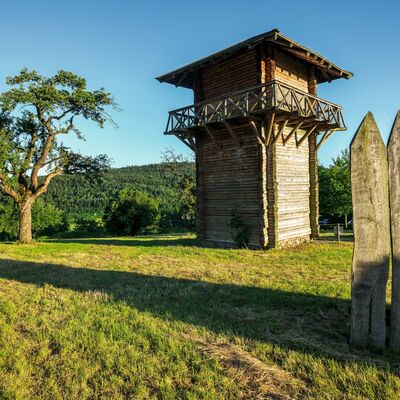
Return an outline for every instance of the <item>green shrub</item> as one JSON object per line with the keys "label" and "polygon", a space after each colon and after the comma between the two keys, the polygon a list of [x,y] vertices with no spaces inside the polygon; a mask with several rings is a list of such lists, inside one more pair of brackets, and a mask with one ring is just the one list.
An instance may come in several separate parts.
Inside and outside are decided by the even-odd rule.
{"label": "green shrub", "polygon": [[16,238],[18,231],[18,211],[15,205],[8,199],[1,199],[0,204],[0,240],[12,240]]}
{"label": "green shrub", "polygon": [[236,210],[232,210],[231,214],[230,227],[232,230],[232,238],[235,243],[238,247],[243,247],[247,248],[249,244],[250,229],[243,221]]}
{"label": "green shrub", "polygon": [[147,192],[142,192],[127,188],[120,191],[116,200],[112,201],[106,209],[103,219],[107,230],[111,233],[116,234],[136,235],[142,233],[153,232],[157,230],[159,226],[160,216],[159,204],[157,200],[149,195]]}
{"label": "green shrub", "polygon": [[91,216],[82,216],[78,218],[75,222],[75,229],[81,231],[85,231],[91,233],[103,233],[104,231],[104,224],[101,218],[100,218],[93,215]]}

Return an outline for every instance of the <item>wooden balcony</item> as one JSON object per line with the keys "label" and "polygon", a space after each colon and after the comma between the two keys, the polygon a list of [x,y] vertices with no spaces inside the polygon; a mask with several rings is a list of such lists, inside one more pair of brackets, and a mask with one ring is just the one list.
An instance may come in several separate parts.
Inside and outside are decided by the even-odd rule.
{"label": "wooden balcony", "polygon": [[211,125],[220,123],[229,124],[240,123],[241,120],[248,120],[253,123],[272,119],[276,123],[281,122],[283,126],[309,128],[316,132],[325,132],[325,137],[330,136],[333,131],[346,129],[342,113],[342,107],[307,93],[281,82],[275,81],[270,82],[233,93],[223,97],[210,100],[168,112],[169,116],[165,134],[172,134],[181,138],[187,135],[189,131],[198,128],[207,128]]}

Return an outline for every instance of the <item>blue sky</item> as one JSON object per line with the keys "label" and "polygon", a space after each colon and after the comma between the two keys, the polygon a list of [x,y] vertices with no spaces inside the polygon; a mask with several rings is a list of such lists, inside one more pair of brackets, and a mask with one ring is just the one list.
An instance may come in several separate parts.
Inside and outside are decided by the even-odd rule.
{"label": "blue sky", "polygon": [[383,136],[386,141],[396,111],[400,106],[400,63],[398,18],[400,6],[397,1],[338,1],[327,3],[316,1],[208,1],[197,2],[181,1],[113,1],[91,0],[37,1],[20,0],[3,2],[0,17],[1,53],[0,90],[4,90],[4,77],[15,74],[23,67],[33,68],[44,74],[52,74],[60,68],[70,70],[86,77],[90,88],[104,87],[113,94],[123,111],[112,115],[120,128],[109,126],[102,130],[85,123],[82,127],[87,139],[85,143],[70,137],[67,144],[87,154],[107,153],[113,160],[115,167],[158,162],[164,149],[171,146],[180,152],[188,152],[176,138],[163,136],[168,110],[192,104],[193,98],[190,90],[158,83],[154,77],[254,35],[276,28],[286,35],[318,52],[340,66],[353,72],[355,78],[319,85],[319,96],[342,105],[349,131],[337,133],[323,145],[318,155],[325,164],[347,146],[363,116],[370,110],[374,113]]}

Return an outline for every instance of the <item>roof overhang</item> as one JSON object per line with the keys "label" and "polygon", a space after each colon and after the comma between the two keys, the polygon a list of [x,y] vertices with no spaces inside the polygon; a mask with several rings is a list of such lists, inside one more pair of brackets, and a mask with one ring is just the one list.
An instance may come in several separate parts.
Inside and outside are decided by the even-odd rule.
{"label": "roof overhang", "polygon": [[193,75],[196,70],[218,63],[238,53],[247,51],[257,46],[262,43],[272,43],[277,47],[296,57],[310,64],[316,66],[318,83],[329,82],[336,79],[343,78],[348,79],[354,75],[350,72],[340,68],[329,60],[283,35],[276,28],[274,30],[258,35],[206,57],[156,78],[159,82],[164,82],[187,88],[193,88]]}

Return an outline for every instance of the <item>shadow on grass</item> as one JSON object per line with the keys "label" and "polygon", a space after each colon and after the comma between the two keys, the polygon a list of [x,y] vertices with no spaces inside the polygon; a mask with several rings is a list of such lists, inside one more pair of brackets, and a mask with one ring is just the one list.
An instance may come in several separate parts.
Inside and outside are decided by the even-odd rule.
{"label": "shadow on grass", "polygon": [[341,299],[282,291],[266,288],[210,283],[199,281],[147,275],[131,272],[77,268],[61,265],[26,262],[4,259],[0,263],[0,278],[41,286],[47,284],[80,292],[101,291],[111,296],[114,301],[122,301],[139,310],[149,312],[166,320],[180,321],[209,329],[217,333],[223,333],[266,342],[284,344],[290,347],[316,349],[323,343],[335,343],[346,346],[348,327],[348,317],[347,313],[349,302]]}
{"label": "shadow on grass", "polygon": [[43,240],[41,241],[52,243],[62,243],[87,244],[111,246],[136,246],[140,247],[171,246],[185,246],[185,247],[198,245],[197,239],[172,235],[170,236],[165,235],[165,240],[157,234],[157,237],[147,236],[117,239],[114,237],[109,239],[107,238],[84,238],[52,239]]}

